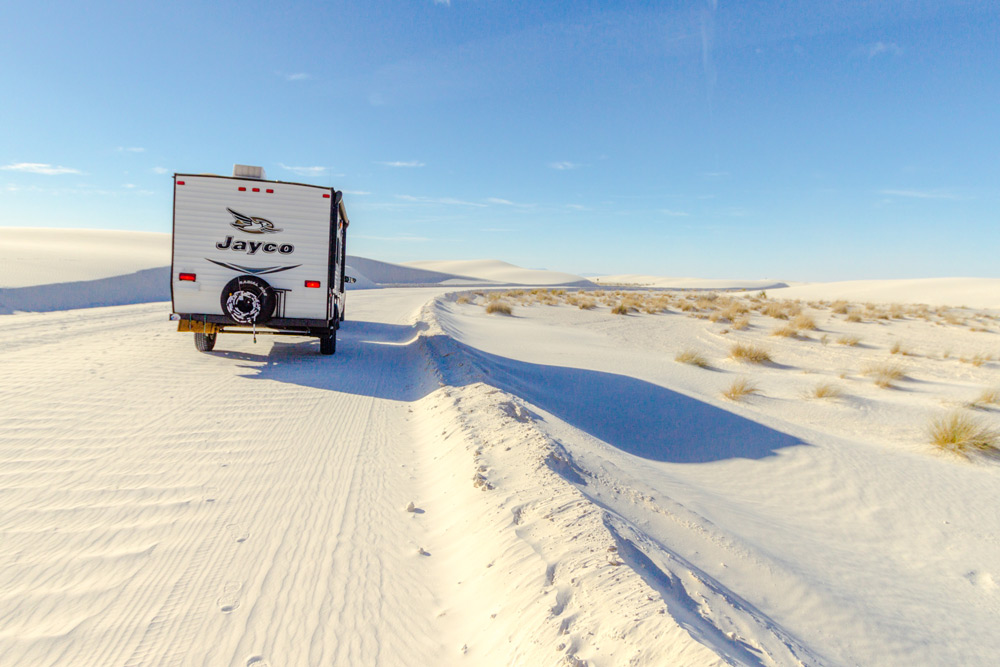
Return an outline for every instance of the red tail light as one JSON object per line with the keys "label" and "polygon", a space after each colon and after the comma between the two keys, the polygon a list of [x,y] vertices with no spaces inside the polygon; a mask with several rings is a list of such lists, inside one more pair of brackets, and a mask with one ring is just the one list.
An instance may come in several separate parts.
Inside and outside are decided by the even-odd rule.
{"label": "red tail light", "polygon": [[238,191],[244,192],[246,191],[246,187],[240,186],[239,188],[238,186]]}
{"label": "red tail light", "polygon": [[326,194],[323,194],[323,198],[329,198],[332,196],[328,193],[324,193]]}
{"label": "red tail light", "polygon": [[177,181],[177,185],[185,185],[185,181]]}
{"label": "red tail light", "polygon": [[306,280],[304,284],[306,288],[319,288],[321,285],[321,281],[311,280]]}
{"label": "red tail light", "polygon": [[179,273],[179,281],[192,281],[192,282],[196,281],[196,274],[192,273]]}
{"label": "red tail light", "polygon": [[266,193],[272,193],[275,191],[272,189],[266,189]]}

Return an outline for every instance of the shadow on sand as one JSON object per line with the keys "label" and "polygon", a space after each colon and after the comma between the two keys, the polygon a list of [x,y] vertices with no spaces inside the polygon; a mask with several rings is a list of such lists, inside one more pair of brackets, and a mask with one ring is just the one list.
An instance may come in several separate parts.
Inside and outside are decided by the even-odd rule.
{"label": "shadow on sand", "polygon": [[268,355],[238,355],[239,359],[256,363],[247,366],[250,377],[399,401],[416,401],[439,387],[438,379],[427,371],[427,358],[421,349],[424,344],[432,357],[454,359],[440,365],[446,383],[459,387],[481,381],[517,396],[585,432],[625,452],[651,460],[679,463],[703,463],[736,458],[759,459],[774,455],[781,448],[804,445],[800,440],[735,414],[652,383],[629,376],[591,370],[528,363],[487,353],[443,335],[418,337],[425,325],[404,326],[351,321],[340,331],[336,356],[321,357],[316,341],[276,342]]}

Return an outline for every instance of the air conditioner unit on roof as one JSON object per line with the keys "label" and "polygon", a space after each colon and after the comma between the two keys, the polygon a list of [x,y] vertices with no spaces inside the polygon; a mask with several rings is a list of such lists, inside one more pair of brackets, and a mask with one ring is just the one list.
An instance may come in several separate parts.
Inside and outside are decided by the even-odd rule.
{"label": "air conditioner unit on roof", "polygon": [[245,178],[261,180],[266,180],[266,176],[263,167],[237,164],[233,164],[233,177]]}

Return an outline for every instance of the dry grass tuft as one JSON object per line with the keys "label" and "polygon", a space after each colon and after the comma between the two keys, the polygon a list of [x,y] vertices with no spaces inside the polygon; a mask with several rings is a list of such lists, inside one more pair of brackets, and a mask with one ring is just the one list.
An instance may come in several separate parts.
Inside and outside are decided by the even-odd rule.
{"label": "dry grass tuft", "polygon": [[461,294],[456,299],[456,303],[461,304],[467,304],[471,302],[470,296],[465,294]]}
{"label": "dry grass tuft", "polygon": [[674,358],[677,362],[693,365],[702,368],[709,368],[710,365],[705,357],[696,351],[689,349],[685,349],[677,354]]}
{"label": "dry grass tuft", "polygon": [[761,364],[772,361],[768,352],[764,349],[756,345],[737,343],[730,350],[730,357],[738,361]]}
{"label": "dry grass tuft", "polygon": [[836,342],[839,344],[850,346],[857,346],[860,342],[861,339],[857,336],[852,336],[844,335],[839,337]]}
{"label": "dry grass tuft", "polygon": [[782,337],[797,337],[801,331],[792,324],[787,324],[772,331],[772,335]]}
{"label": "dry grass tuft", "polygon": [[821,383],[814,388],[808,395],[809,397],[822,399],[825,398],[838,398],[843,396],[843,391],[835,385],[831,383]]}
{"label": "dry grass tuft", "polygon": [[982,391],[976,399],[967,404],[969,408],[983,408],[990,405],[1000,405],[1000,388],[990,388]]}
{"label": "dry grass tuft", "polygon": [[964,363],[968,363],[976,367],[981,367],[987,362],[993,360],[991,355],[976,354],[971,357],[961,357],[960,361]]}
{"label": "dry grass tuft", "polygon": [[928,433],[931,443],[941,449],[966,457],[973,452],[995,453],[997,449],[997,443],[999,435],[997,431],[981,423],[966,413],[954,412],[943,417],[933,420],[928,428]]}
{"label": "dry grass tuft", "polygon": [[867,366],[862,372],[865,375],[873,378],[876,385],[882,388],[888,388],[893,387],[893,382],[907,377],[905,371],[900,365],[889,363],[880,363]]}
{"label": "dry grass tuft", "polygon": [[805,330],[816,330],[817,326],[815,320],[810,316],[804,313],[799,313],[792,321],[791,325],[800,331]]}
{"label": "dry grass tuft", "polygon": [[733,401],[738,401],[750,395],[759,393],[759,387],[751,381],[745,378],[737,378],[730,386],[723,390],[722,395],[726,398]]}
{"label": "dry grass tuft", "polygon": [[611,313],[618,315],[628,315],[631,309],[623,302],[619,302],[617,305],[612,308]]}
{"label": "dry grass tuft", "polygon": [[493,314],[512,315],[512,307],[506,302],[499,300],[492,300],[486,305],[486,314]]}

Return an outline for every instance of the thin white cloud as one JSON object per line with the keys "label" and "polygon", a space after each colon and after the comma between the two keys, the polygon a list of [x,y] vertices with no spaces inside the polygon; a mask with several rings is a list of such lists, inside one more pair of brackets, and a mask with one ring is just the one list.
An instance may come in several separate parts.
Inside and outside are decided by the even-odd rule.
{"label": "thin white cloud", "polygon": [[346,190],[346,189],[342,191],[344,194],[357,195],[359,196],[370,195],[373,193],[368,191],[352,190]]}
{"label": "thin white cloud", "polygon": [[524,204],[501,198],[491,197],[485,200],[488,204],[504,206],[508,206],[516,208],[533,208],[536,204]]}
{"label": "thin white cloud", "polygon": [[410,161],[388,161],[376,162],[376,163],[384,166],[400,168],[414,168],[426,166],[425,163],[414,160]]}
{"label": "thin white cloud", "polygon": [[285,74],[284,76],[287,81],[298,81],[307,80],[312,77],[307,73],[303,73],[298,73]]}
{"label": "thin white cloud", "polygon": [[145,152],[145,148],[141,147],[124,147],[120,146],[116,148],[118,152],[136,153],[140,153]]}
{"label": "thin white cloud", "polygon": [[150,170],[154,173],[163,175],[169,173],[169,169],[162,167],[154,167]]}
{"label": "thin white cloud", "polygon": [[922,199],[957,200],[962,198],[952,193],[940,190],[925,190],[903,189],[885,189],[878,192],[880,194],[892,197],[900,197]]}
{"label": "thin white cloud", "polygon": [[485,208],[486,204],[465,201],[453,198],[433,198],[421,196],[403,195],[395,195],[396,198],[404,201],[416,203],[424,203],[446,205],[452,205]]}
{"label": "thin white cloud", "polygon": [[903,49],[893,42],[886,43],[886,42],[879,41],[865,47],[865,50],[869,59],[871,59],[883,54],[898,56],[902,55]]}
{"label": "thin white cloud", "polygon": [[40,163],[15,163],[13,164],[0,167],[0,170],[49,175],[74,174],[81,174],[80,170],[62,166],[54,166],[50,164]]}
{"label": "thin white cloud", "polygon": [[311,166],[307,167],[299,166],[288,166],[279,162],[280,167],[301,176],[305,176],[318,177],[326,174],[328,168],[321,166]]}
{"label": "thin white cloud", "polygon": [[553,162],[548,165],[550,168],[558,170],[569,170],[576,169],[582,166],[581,164],[568,161],[561,161],[557,162]]}
{"label": "thin white cloud", "polygon": [[123,188],[128,189],[132,189],[136,188],[136,184],[127,183],[122,185]]}
{"label": "thin white cloud", "polygon": [[439,5],[450,6],[451,4],[451,0],[433,0],[433,1],[435,5]]}

